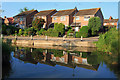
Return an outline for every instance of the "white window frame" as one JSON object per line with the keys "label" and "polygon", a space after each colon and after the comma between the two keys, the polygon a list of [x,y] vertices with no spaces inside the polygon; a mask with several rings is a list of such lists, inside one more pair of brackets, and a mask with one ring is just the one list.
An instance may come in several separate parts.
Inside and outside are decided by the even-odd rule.
{"label": "white window frame", "polygon": [[84,21],[88,21],[90,18],[90,16],[84,16]]}
{"label": "white window frame", "polygon": [[104,25],[107,25],[107,23],[104,23]]}
{"label": "white window frame", "polygon": [[53,17],[53,20],[57,20],[57,17]]}
{"label": "white window frame", "polygon": [[61,16],[61,21],[65,21],[66,20],[66,16]]}
{"label": "white window frame", "polygon": [[113,25],[114,25],[114,23],[110,23]]}
{"label": "white window frame", "polygon": [[76,16],[76,20],[79,20],[79,16]]}

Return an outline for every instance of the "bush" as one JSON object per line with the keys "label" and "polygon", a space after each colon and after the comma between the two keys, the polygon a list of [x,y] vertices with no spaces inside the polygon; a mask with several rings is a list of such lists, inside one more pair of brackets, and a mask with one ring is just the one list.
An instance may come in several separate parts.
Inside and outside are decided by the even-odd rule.
{"label": "bush", "polygon": [[19,29],[19,33],[18,34],[19,36],[23,34],[23,33],[22,29]]}
{"label": "bush", "polygon": [[65,33],[65,25],[61,23],[60,24],[56,23],[54,25],[55,32],[56,30],[59,34],[59,35],[63,36]]}
{"label": "bush", "polygon": [[8,26],[4,24],[2,26],[2,34],[7,35],[15,34],[15,30],[16,31],[19,29],[15,27],[10,25]]}
{"label": "bush", "polygon": [[118,53],[118,30],[115,29],[117,28],[111,28],[109,31],[104,34],[101,34],[97,43],[96,42],[96,46],[98,47],[98,51],[99,50],[106,52]]}
{"label": "bush", "polygon": [[88,27],[87,26],[83,26],[82,29],[81,27],[78,33],[76,33],[76,37],[79,38],[82,36],[85,38],[89,36],[88,29]]}
{"label": "bush", "polygon": [[67,31],[67,36],[73,36],[74,32],[72,29],[69,29],[68,33]]}
{"label": "bush", "polygon": [[37,35],[43,35],[43,32],[46,31],[42,28],[41,30],[36,32]]}
{"label": "bush", "polygon": [[45,22],[44,19],[41,18],[37,19],[39,18],[34,18],[36,19],[32,21],[32,25],[35,29],[39,29],[40,30],[42,26],[43,26]]}
{"label": "bush", "polygon": [[54,37],[58,37],[59,35],[58,31],[54,30],[56,29],[49,28],[48,30],[43,32],[44,35]]}
{"label": "bush", "polygon": [[94,17],[90,18],[88,23],[88,27],[91,31],[92,35],[98,35],[98,31],[100,30],[101,24],[101,19],[98,17]]}

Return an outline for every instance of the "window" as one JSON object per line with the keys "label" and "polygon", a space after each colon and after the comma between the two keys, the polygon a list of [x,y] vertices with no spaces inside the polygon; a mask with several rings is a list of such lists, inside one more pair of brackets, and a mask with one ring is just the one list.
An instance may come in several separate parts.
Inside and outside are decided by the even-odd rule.
{"label": "window", "polygon": [[17,18],[15,16],[14,20],[17,21]]}
{"label": "window", "polygon": [[65,18],[65,16],[61,16],[61,21],[65,21],[66,16]]}
{"label": "window", "polygon": [[20,17],[20,21],[23,21],[23,17]]}
{"label": "window", "polygon": [[79,16],[76,16],[76,20],[79,20]]}
{"label": "window", "polygon": [[41,18],[43,19],[45,17],[42,16]]}
{"label": "window", "polygon": [[52,18],[55,20],[56,20],[56,17]]}
{"label": "window", "polygon": [[107,25],[107,23],[104,23],[104,25]]}
{"label": "window", "polygon": [[110,23],[113,25],[114,25],[114,23]]}
{"label": "window", "polygon": [[90,16],[84,16],[84,21],[88,21],[90,18]]}

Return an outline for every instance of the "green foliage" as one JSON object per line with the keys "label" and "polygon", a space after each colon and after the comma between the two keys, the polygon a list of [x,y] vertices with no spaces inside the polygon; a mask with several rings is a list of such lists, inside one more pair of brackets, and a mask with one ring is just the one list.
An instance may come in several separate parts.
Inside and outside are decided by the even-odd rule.
{"label": "green foliage", "polygon": [[69,29],[68,33],[67,31],[67,36],[73,36],[74,32],[72,29]]}
{"label": "green foliage", "polygon": [[42,26],[43,26],[45,22],[44,19],[41,18],[37,19],[39,18],[34,18],[36,19],[32,21],[32,26],[36,29],[40,30]]}
{"label": "green foliage", "polygon": [[19,33],[18,34],[19,36],[23,34],[23,33],[22,29],[19,29]]}
{"label": "green foliage", "polygon": [[97,35],[99,30],[100,30],[101,25],[101,21],[99,17],[93,17],[89,19],[88,27],[90,31],[91,30],[92,35]]}
{"label": "green foliage", "polygon": [[106,52],[118,53],[118,30],[114,29],[116,28],[111,28],[109,31],[104,34],[101,34],[97,43],[96,42],[96,46],[98,47],[98,51],[99,50]]}
{"label": "green foliage", "polygon": [[79,38],[82,36],[85,38],[88,37],[89,33],[88,32],[88,27],[87,26],[83,26],[82,29],[81,27],[78,33],[76,33],[76,37]]}
{"label": "green foliage", "polygon": [[54,29],[50,28],[46,31],[42,32],[43,35],[54,37],[58,37],[59,35],[58,31],[57,31]]}
{"label": "green foliage", "polygon": [[2,34],[7,35],[15,34],[15,30],[16,32],[17,30],[19,29],[13,26],[8,25],[10,26],[8,26],[4,24],[2,26]]}
{"label": "green foliage", "polygon": [[[29,9],[27,7],[23,7],[25,8],[19,10],[20,12],[21,13],[25,11],[28,11]],[[31,10],[35,10],[33,9],[32,9]]]}
{"label": "green foliage", "polygon": [[62,37],[65,33],[65,25],[63,23],[59,23],[58,25],[58,23],[54,23],[54,27],[55,31],[56,31],[60,34],[58,35],[62,35]]}
{"label": "green foliage", "polygon": [[43,35],[43,32],[46,30],[42,28],[41,30],[36,32],[37,35]]}
{"label": "green foliage", "polygon": [[61,50],[49,49],[48,52],[49,54],[49,52],[54,54],[55,57],[62,57],[63,55],[63,51]]}

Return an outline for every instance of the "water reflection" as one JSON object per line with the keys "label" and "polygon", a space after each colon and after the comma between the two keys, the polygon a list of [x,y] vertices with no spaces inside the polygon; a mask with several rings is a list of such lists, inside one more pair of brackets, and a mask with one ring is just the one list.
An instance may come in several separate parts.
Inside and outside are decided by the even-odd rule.
{"label": "water reflection", "polygon": [[[97,71],[99,66],[100,62],[94,63],[91,62],[95,62],[91,60],[91,57],[93,58],[93,56],[91,56],[91,53],[92,52],[87,52],[71,51],[56,50],[54,49],[42,49],[28,48],[16,47],[14,54],[14,57],[19,59],[20,60],[24,61],[25,63],[29,62],[28,63],[36,64],[39,63],[48,65],[50,66],[54,66],[59,65],[75,69],[77,67],[81,67],[83,68],[92,70]],[[96,57],[95,55],[94,57]]]}

